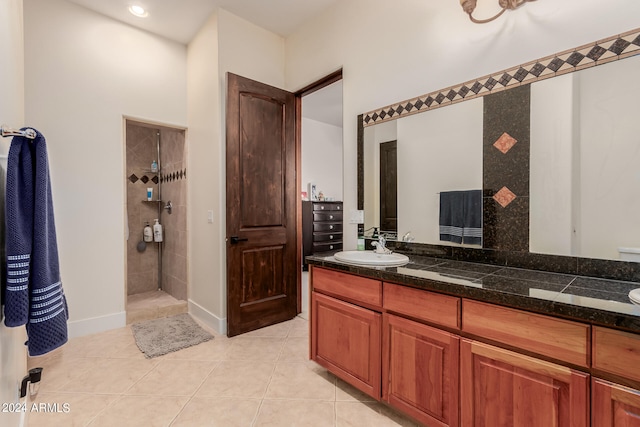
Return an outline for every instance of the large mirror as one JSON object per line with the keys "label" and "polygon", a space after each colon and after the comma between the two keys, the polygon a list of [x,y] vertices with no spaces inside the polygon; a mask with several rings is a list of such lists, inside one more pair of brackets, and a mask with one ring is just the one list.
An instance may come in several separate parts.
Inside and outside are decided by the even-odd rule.
{"label": "large mirror", "polygon": [[[531,84],[530,149],[529,252],[609,259],[625,259],[625,253],[640,249],[640,123],[638,119],[640,92],[640,55],[626,58],[552,78],[537,81]],[[365,127],[363,148],[365,229],[381,226],[380,194],[385,182],[384,173],[390,167],[381,162],[381,145],[395,140],[397,163],[397,233],[399,237],[410,231],[416,242],[449,245],[439,239],[439,193],[444,191],[482,189],[482,168],[483,96],[436,109]]]}

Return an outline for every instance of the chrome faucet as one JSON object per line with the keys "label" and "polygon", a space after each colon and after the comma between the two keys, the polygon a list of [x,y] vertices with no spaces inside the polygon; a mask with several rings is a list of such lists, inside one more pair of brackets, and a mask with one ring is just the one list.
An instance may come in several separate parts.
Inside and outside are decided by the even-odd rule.
{"label": "chrome faucet", "polygon": [[378,236],[378,242],[374,242],[373,241],[372,246],[376,246],[374,247],[377,248],[373,251],[378,254],[389,254],[393,252],[390,249],[386,248],[386,239],[382,233]]}
{"label": "chrome faucet", "polygon": [[411,231],[408,231],[407,233],[403,235],[402,240],[402,242],[406,242],[408,243],[414,241],[414,239],[411,235]]}

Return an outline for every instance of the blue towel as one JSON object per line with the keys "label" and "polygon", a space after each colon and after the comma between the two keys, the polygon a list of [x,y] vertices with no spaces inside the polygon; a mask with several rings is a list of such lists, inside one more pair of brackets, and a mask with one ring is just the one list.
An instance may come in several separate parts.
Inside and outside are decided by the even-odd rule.
{"label": "blue towel", "polygon": [[462,243],[464,220],[463,202],[464,202],[463,192],[459,191],[452,191],[448,192],[440,192],[439,228],[440,241],[448,241],[456,243]]}
{"label": "blue towel", "polygon": [[8,154],[6,190],[6,231],[7,281],[5,295],[5,325],[11,327],[26,325],[28,340],[27,344],[30,356],[44,355],[67,342],[67,331],[68,309],[61,283],[51,190],[45,138],[38,131],[34,141],[23,137],[14,137]]}
{"label": "blue towel", "polygon": [[453,242],[478,245],[482,244],[482,190],[469,190],[467,191],[452,191],[440,193],[439,228],[440,240]]}

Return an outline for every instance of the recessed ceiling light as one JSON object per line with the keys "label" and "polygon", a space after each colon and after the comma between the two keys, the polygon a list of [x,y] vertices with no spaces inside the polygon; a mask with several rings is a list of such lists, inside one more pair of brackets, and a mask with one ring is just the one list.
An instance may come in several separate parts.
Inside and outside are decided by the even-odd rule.
{"label": "recessed ceiling light", "polygon": [[142,7],[138,5],[131,5],[129,8],[130,13],[138,17],[146,17],[148,16],[148,12]]}

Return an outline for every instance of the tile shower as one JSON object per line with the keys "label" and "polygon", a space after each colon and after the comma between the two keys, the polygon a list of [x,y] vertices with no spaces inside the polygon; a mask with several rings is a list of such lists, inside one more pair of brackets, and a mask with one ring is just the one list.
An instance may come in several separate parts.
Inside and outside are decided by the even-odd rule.
{"label": "tile shower", "polygon": [[[126,172],[128,237],[127,242],[127,272],[126,283],[127,305],[127,322],[160,317],[187,311],[187,217],[186,206],[187,178],[184,130],[146,124],[128,120],[126,126]],[[163,243],[149,242],[142,252],[138,247],[143,240],[143,230],[147,222],[152,227],[157,217],[163,227]],[[147,201],[147,188],[153,188],[153,201]],[[158,161],[159,171],[152,172],[151,165],[154,160]],[[170,201],[171,211],[165,208]]]}

